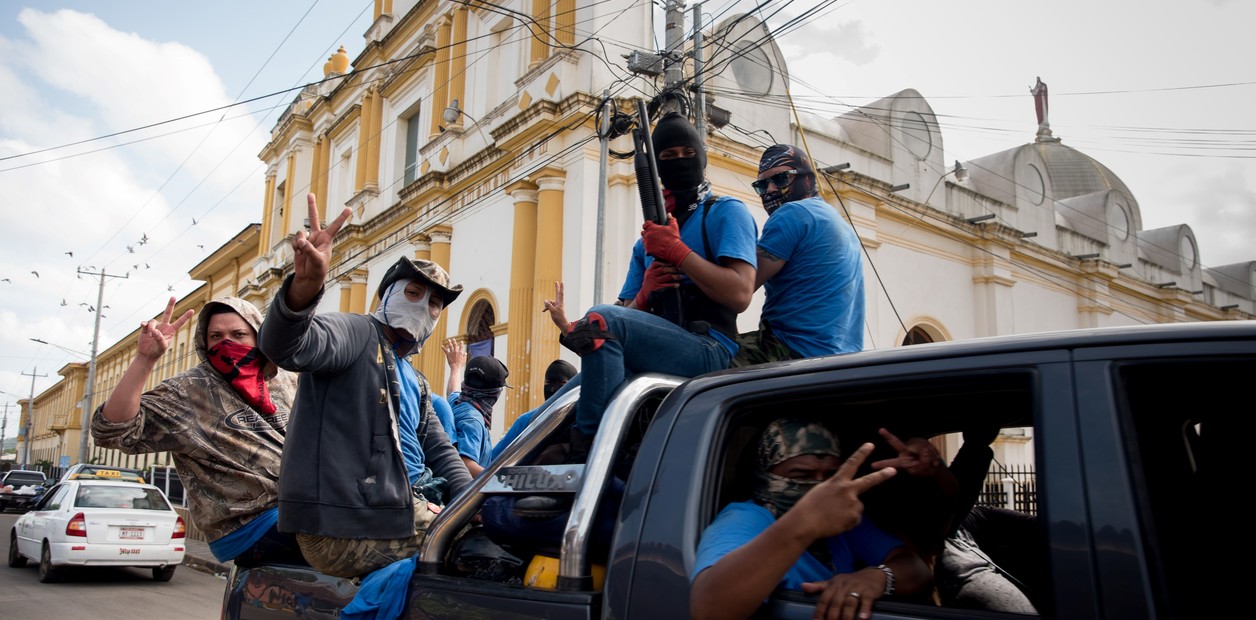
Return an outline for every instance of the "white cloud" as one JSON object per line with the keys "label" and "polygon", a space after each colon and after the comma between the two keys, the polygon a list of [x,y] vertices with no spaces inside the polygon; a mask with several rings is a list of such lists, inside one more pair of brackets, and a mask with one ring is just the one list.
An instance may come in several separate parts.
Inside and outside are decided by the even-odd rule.
{"label": "white cloud", "polygon": [[[32,336],[81,351],[89,351],[94,318],[81,303],[96,305],[98,280],[77,274],[80,267],[129,277],[107,280],[100,338],[102,350],[160,311],[169,295],[184,295],[197,285],[187,279],[187,270],[257,217],[263,178],[256,156],[268,138],[251,115],[209,126],[221,117],[245,115],[243,107],[42,154],[0,161],[0,169],[38,164],[0,173],[0,236],[0,275],[13,283],[0,282],[0,344],[6,357],[0,376],[0,391],[25,395],[20,373],[36,366],[54,375],[35,382],[38,391],[56,382],[55,370],[71,359],[65,353],[28,341]],[[95,16],[67,10],[47,13],[25,8],[19,15],[20,34],[0,39],[0,92],[6,93],[0,120],[0,157],[18,155],[229,104],[231,100],[210,63],[201,53],[179,43],[153,41],[114,29]],[[207,126],[131,144],[125,143],[195,125]],[[144,234],[149,244],[138,244]]]}

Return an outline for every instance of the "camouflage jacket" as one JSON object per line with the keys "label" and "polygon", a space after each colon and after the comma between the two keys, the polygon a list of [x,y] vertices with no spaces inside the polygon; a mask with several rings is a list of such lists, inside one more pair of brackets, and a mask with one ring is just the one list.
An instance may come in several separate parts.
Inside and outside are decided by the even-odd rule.
{"label": "camouflage jacket", "polygon": [[[196,349],[203,363],[166,380],[141,396],[138,416],[124,423],[111,423],[102,416],[103,404],[95,410],[90,428],[97,446],[118,449],[127,454],[169,452],[186,489],[192,520],[211,542],[250,522],[255,516],[277,505],[277,488],[282,450],[296,385],[296,374],[281,370],[267,381],[271,399],[278,409],[272,417],[261,414],[241,399],[227,381],[205,361],[204,324],[196,332]],[[211,301],[231,305],[252,325],[260,326],[261,315],[253,306],[237,307],[234,299]]]}

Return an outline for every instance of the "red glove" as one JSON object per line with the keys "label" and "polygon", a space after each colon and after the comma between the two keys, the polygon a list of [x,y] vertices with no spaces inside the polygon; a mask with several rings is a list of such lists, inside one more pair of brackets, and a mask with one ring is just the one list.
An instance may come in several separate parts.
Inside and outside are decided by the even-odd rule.
{"label": "red glove", "polygon": [[679,267],[692,251],[681,239],[676,219],[669,217],[667,225],[659,225],[649,221],[644,222],[642,234],[644,248],[647,254]]}
{"label": "red glove", "polygon": [[660,260],[655,260],[644,274],[642,286],[633,302],[636,308],[647,312],[651,306],[649,299],[652,292],[665,288],[674,288],[679,286],[677,268]]}

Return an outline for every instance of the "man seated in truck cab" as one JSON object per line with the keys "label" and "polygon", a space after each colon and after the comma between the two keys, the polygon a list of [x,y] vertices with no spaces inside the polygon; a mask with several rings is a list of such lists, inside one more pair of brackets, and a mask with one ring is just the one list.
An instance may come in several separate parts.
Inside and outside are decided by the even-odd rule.
{"label": "man seated in truck cab", "polygon": [[931,585],[931,575],[923,561],[904,544],[863,519],[860,494],[895,476],[894,468],[885,468],[855,479],[855,473],[872,451],[872,444],[864,444],[842,463],[838,439],[820,423],[787,418],[770,422],[758,442],[753,500],[727,505],[701,536],[691,582],[690,613],[697,618],[748,618],[777,587],[821,595],[816,607],[816,617],[868,618],[874,600],[891,595],[910,595],[926,591]]}

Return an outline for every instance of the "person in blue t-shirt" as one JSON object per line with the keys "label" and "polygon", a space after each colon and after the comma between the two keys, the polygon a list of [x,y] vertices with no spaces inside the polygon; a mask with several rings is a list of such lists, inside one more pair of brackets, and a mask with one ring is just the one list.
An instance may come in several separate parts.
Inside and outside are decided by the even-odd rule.
{"label": "person in blue t-shirt", "polygon": [[740,335],[736,366],[860,351],[863,347],[865,301],[860,242],[852,227],[831,206],[819,197],[815,173],[807,154],[793,146],[777,144],[765,150],[759,166],[758,179],[752,184],[769,215],[757,244],[756,288],[764,286],[766,295],[759,330]]}
{"label": "person in blue t-shirt", "polygon": [[584,462],[610,396],[631,376],[648,371],[690,377],[727,368],[738,347],[736,317],[749,306],[754,290],[756,224],[745,205],[735,198],[713,196],[705,178],[706,154],[702,138],[685,116],[671,111],[656,124],[652,137],[668,218],[667,225],[646,221],[633,255],[641,257],[639,269],[632,269],[623,289],[634,298],[624,305],[595,305],[579,320],[569,324],[562,312],[560,300],[546,300],[545,308],[563,334],[561,342],[582,357],[581,380],[568,462]]}
{"label": "person in blue t-shirt", "polygon": [[753,500],[728,504],[702,534],[691,576],[690,612],[693,617],[748,618],[776,588],[820,594],[815,617],[869,618],[873,601],[894,594],[915,594],[931,588],[931,575],[925,563],[903,543],[862,518],[863,506],[858,495],[895,476],[895,469],[887,467],[856,479],[855,474],[874,448],[867,442],[842,463],[837,439],[820,423],[784,418],[769,423],[758,442]]}
{"label": "person in blue t-shirt", "polygon": [[503,389],[510,386],[506,383],[509,372],[504,364],[492,356],[477,356],[467,363],[460,390],[451,392],[448,397],[453,409],[454,424],[456,429],[454,442],[459,453],[470,474],[474,477],[490,464],[492,459],[492,444],[490,436],[493,408]]}
{"label": "person in blue t-shirt", "polygon": [[[555,359],[545,370],[543,391],[546,402],[573,377],[578,373],[573,365],[561,359]],[[519,416],[507,432],[494,446],[492,450],[492,460],[496,460],[506,448],[519,436],[523,433],[533,420],[545,408],[545,402],[541,405]]]}

